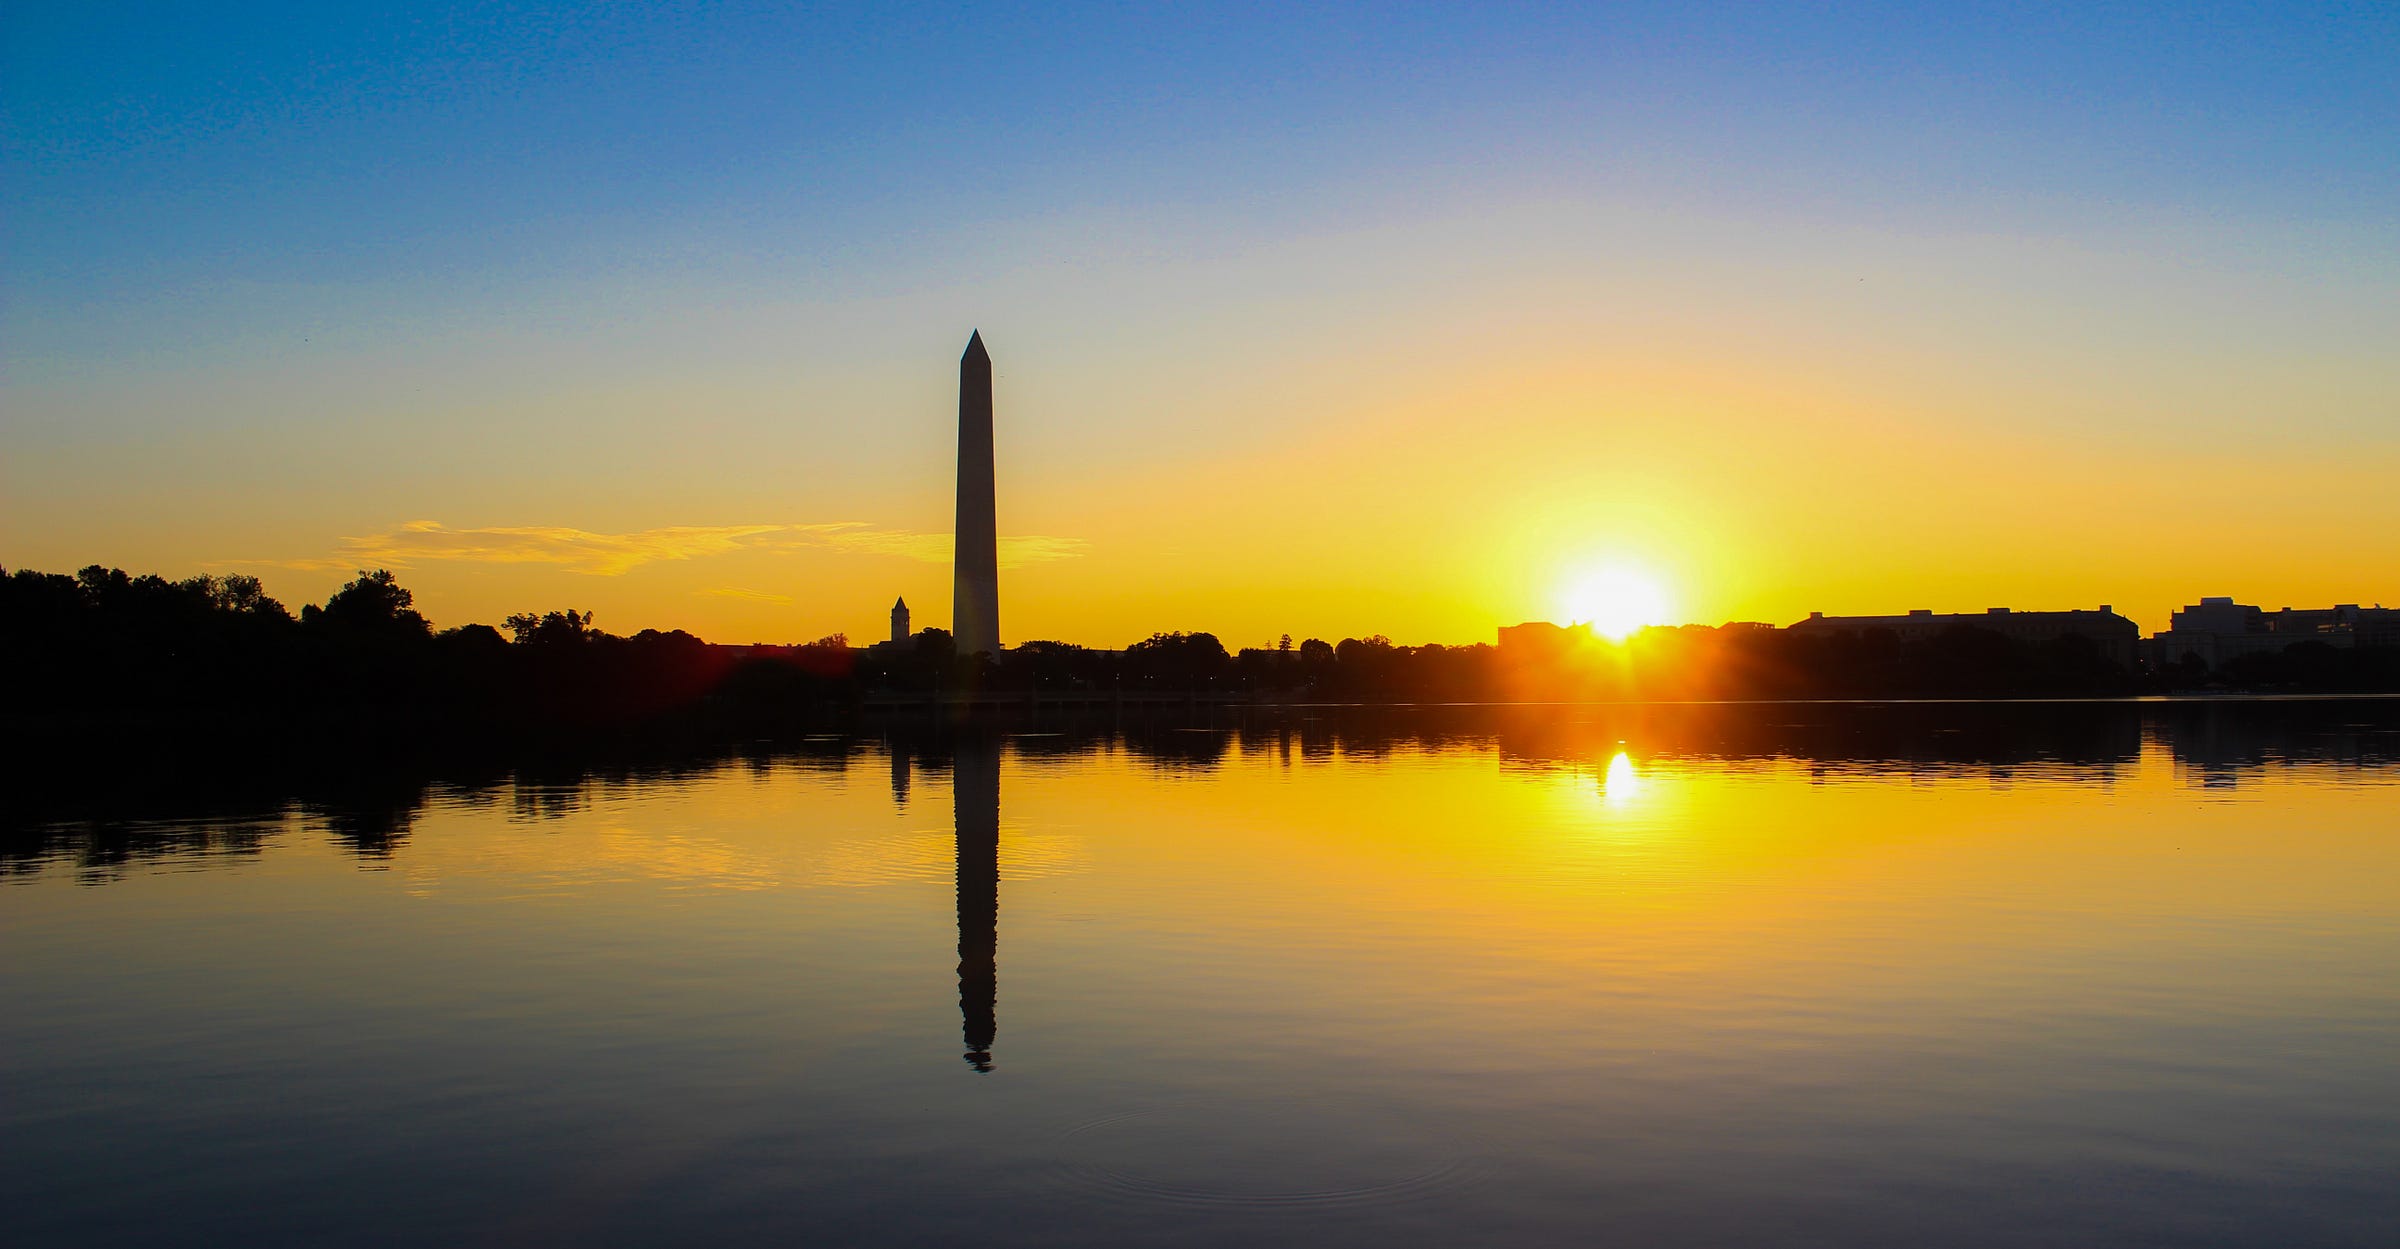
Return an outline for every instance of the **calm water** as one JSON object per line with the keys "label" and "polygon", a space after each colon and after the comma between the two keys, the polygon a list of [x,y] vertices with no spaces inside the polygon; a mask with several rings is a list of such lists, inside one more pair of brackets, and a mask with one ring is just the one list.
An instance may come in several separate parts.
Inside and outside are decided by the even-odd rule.
{"label": "calm water", "polygon": [[2400,705],[2270,702],[2212,706],[1431,712],[970,738],[873,732],[609,770],[432,775],[370,766],[280,792],[155,797],[138,815],[18,821],[0,898],[0,1193],[11,1243],[1057,1245],[2378,1245],[2400,1244]]}

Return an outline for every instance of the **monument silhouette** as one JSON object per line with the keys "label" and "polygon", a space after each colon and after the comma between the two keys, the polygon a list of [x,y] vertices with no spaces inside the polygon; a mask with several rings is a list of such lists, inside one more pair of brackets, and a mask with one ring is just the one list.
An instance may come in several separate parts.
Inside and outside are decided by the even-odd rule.
{"label": "monument silhouette", "polygon": [[993,408],[991,362],[978,331],[973,333],[960,362],[958,453],[954,564],[954,639],[960,655],[1000,653],[996,548],[996,500],[993,447]]}
{"label": "monument silhouette", "polygon": [[979,1073],[992,1070],[991,1052],[996,1033],[996,973],[1000,765],[1001,743],[995,737],[959,741],[953,758],[956,896],[959,964],[958,969],[965,1060]]}
{"label": "monument silhouette", "polygon": [[890,613],[890,641],[896,644],[905,644],[910,638],[910,623],[911,615],[903,597],[896,601]]}

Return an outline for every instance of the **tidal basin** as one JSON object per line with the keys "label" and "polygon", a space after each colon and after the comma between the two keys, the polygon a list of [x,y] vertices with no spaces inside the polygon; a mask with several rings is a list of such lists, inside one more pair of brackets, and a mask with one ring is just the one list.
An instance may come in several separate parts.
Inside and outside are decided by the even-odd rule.
{"label": "tidal basin", "polygon": [[311,1244],[1320,1245],[2391,1245],[2400,1219],[2400,702],[2275,701],[1991,706],[1305,710],[1133,725],[1071,723],[969,733],[896,724],[668,757],[460,770],[353,761],[339,775],[48,802],[9,828],[0,898],[0,1184],[15,1245]]}

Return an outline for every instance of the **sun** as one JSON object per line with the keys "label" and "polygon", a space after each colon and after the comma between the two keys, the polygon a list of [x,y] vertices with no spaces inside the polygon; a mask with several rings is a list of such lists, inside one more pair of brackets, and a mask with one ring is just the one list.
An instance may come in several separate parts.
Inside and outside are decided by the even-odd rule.
{"label": "sun", "polygon": [[1569,582],[1562,601],[1571,622],[1587,624],[1594,633],[1618,642],[1645,626],[1669,623],[1672,607],[1669,595],[1660,580],[1643,569],[1618,565],[1586,570]]}

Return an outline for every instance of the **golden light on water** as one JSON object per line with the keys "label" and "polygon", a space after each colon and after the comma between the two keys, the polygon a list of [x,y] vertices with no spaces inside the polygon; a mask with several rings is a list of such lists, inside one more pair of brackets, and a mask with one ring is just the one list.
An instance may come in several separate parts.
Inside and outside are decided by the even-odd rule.
{"label": "golden light on water", "polygon": [[1601,791],[1607,806],[1616,807],[1631,803],[1640,797],[1643,782],[1627,752],[1619,749],[1610,760],[1601,781]]}
{"label": "golden light on water", "polygon": [[1562,599],[1569,622],[1586,625],[1598,635],[1619,642],[1645,626],[1670,623],[1673,604],[1662,580],[1647,570],[1634,565],[1618,564],[1582,570],[1571,579]]}

